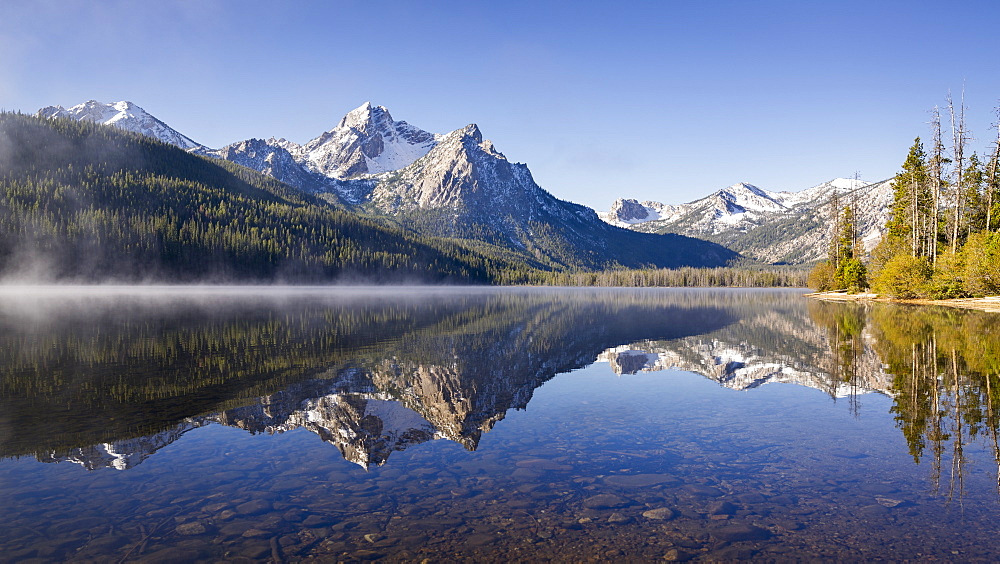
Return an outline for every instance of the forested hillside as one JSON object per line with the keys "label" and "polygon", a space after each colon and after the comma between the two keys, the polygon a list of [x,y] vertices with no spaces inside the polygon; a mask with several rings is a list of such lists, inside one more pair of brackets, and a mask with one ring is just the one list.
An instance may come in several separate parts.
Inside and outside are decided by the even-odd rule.
{"label": "forested hillside", "polygon": [[[545,222],[528,223],[532,235],[516,245],[492,232],[477,235],[478,223],[453,234],[422,228],[399,217],[366,215],[341,207],[340,200],[307,193],[234,163],[200,156],[146,136],[85,121],[0,113],[0,279],[8,281],[223,282],[398,282],[523,283],[538,282],[543,271],[726,265],[739,256],[712,243],[676,236],[654,236],[625,231],[594,221],[555,227]],[[567,240],[570,232],[587,246]]]}
{"label": "forested hillside", "polygon": [[420,237],[352,214],[248,169],[230,163],[200,157],[148,137],[90,123],[63,119],[44,119],[4,112],[0,117],[0,277],[7,280],[46,281],[296,281],[350,280],[492,282],[526,267],[504,258],[488,258],[488,246],[474,252],[454,242]]}

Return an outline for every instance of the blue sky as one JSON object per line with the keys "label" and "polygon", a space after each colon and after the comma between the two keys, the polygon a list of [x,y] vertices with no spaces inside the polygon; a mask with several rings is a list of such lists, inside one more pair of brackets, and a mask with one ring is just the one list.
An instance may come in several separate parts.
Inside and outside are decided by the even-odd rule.
{"label": "blue sky", "polygon": [[991,127],[1000,95],[1000,2],[968,0],[954,6],[938,2],[688,1],[626,2],[462,1],[135,1],[131,2],[58,0],[50,2],[5,2],[0,20],[0,107],[31,113],[46,105],[72,105],[91,99],[133,101],[194,140],[213,147],[252,137],[284,137],[301,143],[334,126],[345,113],[367,101],[388,107],[393,117],[442,134],[474,121],[510,160],[527,163],[539,184],[558,197],[605,210],[617,196],[681,204],[742,180],[770,190],[800,190],[839,176],[879,180],[895,174],[915,136],[928,137],[929,110],[965,90],[973,147],[983,153],[997,134]]}

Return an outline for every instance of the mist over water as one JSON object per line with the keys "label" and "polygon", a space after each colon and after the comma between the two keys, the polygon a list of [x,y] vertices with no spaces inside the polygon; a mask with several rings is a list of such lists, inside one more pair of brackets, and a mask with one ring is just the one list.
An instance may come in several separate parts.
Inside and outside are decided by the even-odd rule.
{"label": "mist over water", "polygon": [[989,365],[997,321],[989,314],[810,302],[795,291],[434,287],[9,287],[0,288],[0,484],[11,506],[0,520],[0,546],[13,558],[125,560],[320,559],[585,560],[589,558],[706,560],[816,558],[839,560],[952,558],[987,559],[998,547],[998,423],[990,391],[1000,388]]}

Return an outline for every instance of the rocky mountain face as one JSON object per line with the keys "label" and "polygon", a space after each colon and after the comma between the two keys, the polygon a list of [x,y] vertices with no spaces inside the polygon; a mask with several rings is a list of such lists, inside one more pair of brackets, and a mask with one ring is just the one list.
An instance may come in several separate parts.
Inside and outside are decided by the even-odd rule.
{"label": "rocky mountain face", "polygon": [[[747,390],[774,383],[793,384],[819,389],[832,397],[841,398],[857,394],[876,393],[891,395],[891,375],[886,374],[879,357],[871,347],[866,347],[862,360],[865,369],[860,371],[864,376],[860,382],[842,382],[837,380],[824,363],[814,364],[785,356],[746,341],[731,341],[709,338],[689,338],[670,343],[640,343],[608,349],[598,357],[598,361],[608,363],[613,371],[621,375],[670,370],[678,370],[700,374],[724,387],[736,390]],[[866,335],[866,341],[872,336]]]}
{"label": "rocky mountain face", "polygon": [[422,234],[464,239],[479,247],[484,243],[539,268],[560,268],[724,266],[738,259],[737,253],[713,243],[678,235],[652,236],[618,228],[601,221],[592,209],[555,198],[535,183],[526,165],[507,161],[474,123],[445,135],[433,134],[392,118],[387,109],[367,103],[343,116],[336,127],[302,145],[283,139],[250,139],[212,150],[197,144],[164,125],[142,111],[142,119],[120,118],[117,108],[134,108],[130,115],[141,116],[137,106],[128,102],[105,104],[87,102],[87,111],[40,110],[39,115],[91,119],[146,134],[203,155],[228,160],[271,176],[290,185],[361,212],[384,217]]}
{"label": "rocky mountain face", "polygon": [[258,139],[251,139],[228,145],[218,150],[205,151],[206,155],[230,161],[266,174],[280,181],[308,192],[340,194],[340,183],[336,180],[310,170],[301,165],[286,149],[272,142]]}
{"label": "rocky mountain face", "polygon": [[332,178],[342,179],[394,171],[405,167],[424,155],[436,145],[441,136],[424,131],[403,121],[394,121],[386,107],[372,105],[368,102],[343,116],[336,127],[301,146],[281,138],[273,142],[286,149],[311,170]]}
{"label": "rocky mountain face", "polygon": [[474,123],[441,137],[440,142],[423,157],[398,171],[380,179],[366,199],[363,209],[393,215],[415,215],[423,211],[440,210],[447,216],[443,224],[439,222],[442,214],[435,214],[435,223],[439,228],[439,234],[462,236],[469,226],[486,226],[508,238],[513,244],[523,247],[528,243],[522,240],[533,223],[569,227],[577,237],[588,240],[583,244],[599,246],[603,228],[592,211],[585,207],[558,200],[535,183],[526,165],[509,162],[480,131]]}
{"label": "rocky mountain face", "polygon": [[826,256],[826,246],[833,229],[830,201],[834,193],[839,196],[841,205],[854,205],[860,234],[866,251],[872,250],[882,236],[892,200],[891,180],[870,183],[840,178],[797,192],[771,192],[746,183],[740,183],[718,191],[709,196],[686,204],[666,205],[658,202],[621,199],[615,201],[609,211],[598,213],[605,222],[638,231],[653,233],[675,233],[717,242],[742,254],[769,263],[802,263],[820,259]]}

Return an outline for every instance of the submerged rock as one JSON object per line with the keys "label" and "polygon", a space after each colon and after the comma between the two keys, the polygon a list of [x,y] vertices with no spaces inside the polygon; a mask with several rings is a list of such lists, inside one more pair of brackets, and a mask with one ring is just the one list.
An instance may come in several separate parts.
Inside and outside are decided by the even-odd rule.
{"label": "submerged rock", "polygon": [[186,536],[193,535],[199,535],[205,533],[207,530],[203,524],[199,522],[192,522],[188,523],[184,523],[177,526],[175,530],[177,534]]}
{"label": "submerged rock", "polygon": [[621,507],[628,504],[628,500],[613,494],[599,494],[588,498],[583,501],[584,507],[592,509],[608,509]]}
{"label": "submerged rock", "polygon": [[676,514],[672,509],[665,507],[661,507],[642,512],[643,517],[655,520],[668,520],[673,518]]}
{"label": "submerged rock", "polygon": [[758,540],[764,540],[771,537],[771,532],[765,529],[753,525],[743,524],[734,524],[710,531],[712,535],[721,541],[732,542]]}

